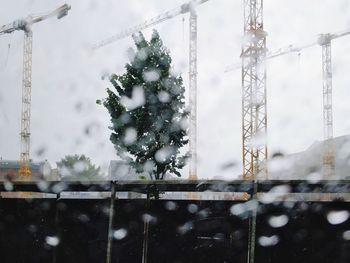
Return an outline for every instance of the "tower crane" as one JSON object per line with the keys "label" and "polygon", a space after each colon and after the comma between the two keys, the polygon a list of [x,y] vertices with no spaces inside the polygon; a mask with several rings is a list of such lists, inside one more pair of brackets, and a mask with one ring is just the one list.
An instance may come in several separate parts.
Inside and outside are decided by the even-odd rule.
{"label": "tower crane", "polygon": [[71,7],[65,4],[56,9],[43,15],[30,15],[23,19],[16,20],[11,23],[0,27],[0,34],[9,34],[15,31],[24,31],[23,67],[22,92],[21,130],[21,134],[20,132],[21,140],[20,165],[19,174],[27,178],[31,175],[29,162],[30,140],[30,129],[31,107],[31,90],[32,82],[31,84],[32,72],[32,41],[33,34],[31,28],[33,24],[34,24],[55,16],[60,19],[66,15]]}
{"label": "tower crane", "polygon": [[[322,67],[323,89],[323,122],[324,136],[323,159],[323,176],[326,178],[332,178],[335,174],[335,162],[333,142],[333,122],[332,99],[332,73],[331,50],[331,42],[332,40],[346,36],[350,34],[350,28],[339,32],[322,34],[318,35],[315,40],[308,43],[298,44],[292,44],[274,51],[270,51],[266,53],[266,59],[270,59],[292,53],[298,53],[304,49],[318,45],[322,47]],[[239,68],[239,65],[234,65],[227,68],[224,72],[228,72]]]}
{"label": "tower crane", "polygon": [[255,180],[258,175],[267,179],[267,146],[266,142],[267,124],[266,99],[266,73],[265,69],[266,49],[266,33],[263,27],[263,0],[244,0],[244,39],[241,56],[242,60],[242,135],[243,179],[251,180]]}
{"label": "tower crane", "polygon": [[197,124],[196,126],[197,118],[197,100],[196,96],[197,92],[197,21],[196,6],[201,5],[209,0],[193,0],[184,4],[177,8],[159,15],[145,22],[130,28],[104,40],[92,46],[92,49],[95,50],[109,44],[122,39],[133,34],[150,27],[185,13],[190,13],[189,26],[190,35],[189,52],[189,73],[190,113],[190,151],[191,155],[189,177],[190,180],[197,180]]}

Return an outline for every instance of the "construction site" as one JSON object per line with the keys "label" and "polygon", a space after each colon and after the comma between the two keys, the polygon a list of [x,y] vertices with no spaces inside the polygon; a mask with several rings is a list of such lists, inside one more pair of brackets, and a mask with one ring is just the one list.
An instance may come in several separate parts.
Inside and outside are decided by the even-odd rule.
{"label": "construction site", "polygon": [[[285,5],[277,1],[251,0],[230,1],[224,0],[159,1],[153,0],[140,4],[136,0],[129,3],[77,3],[73,1],[51,8],[50,4],[29,3],[21,10],[9,3],[0,15],[0,70],[0,126],[0,262],[248,262],[350,262],[350,124],[347,120],[350,113],[347,67],[350,51],[350,21],[347,17],[350,7],[346,0],[305,3],[301,0]],[[174,176],[174,170],[165,171],[161,180],[156,180],[146,171],[139,172],[134,166],[119,158],[118,149],[112,142],[110,122],[115,123],[98,104],[113,83],[113,74],[125,71],[125,62],[139,56],[131,47],[141,35],[148,38],[155,28],[171,55],[171,75],[181,76],[185,89],[185,101],[188,118],[185,127],[188,156],[187,164]],[[84,178],[70,173],[86,169],[87,163],[94,173]],[[71,153],[79,160],[68,169],[63,163]]]}

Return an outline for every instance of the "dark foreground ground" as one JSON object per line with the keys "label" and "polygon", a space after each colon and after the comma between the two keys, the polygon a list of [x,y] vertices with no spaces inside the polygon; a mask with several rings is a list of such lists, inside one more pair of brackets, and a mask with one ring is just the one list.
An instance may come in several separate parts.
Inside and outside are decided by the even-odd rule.
{"label": "dark foreground ground", "polygon": [[[146,200],[119,200],[115,202],[114,234],[112,256],[112,262],[141,262],[143,242],[144,219],[150,221],[148,245],[148,262],[246,262],[247,258],[249,218],[244,213],[234,217],[230,210],[238,202],[226,201],[151,201],[148,206]],[[0,262],[106,262],[106,249],[107,245],[109,200],[75,200],[35,199],[31,200],[21,199],[0,199]],[[255,262],[288,262],[346,263],[350,262],[350,231],[350,220],[337,224],[330,224],[326,216],[335,211],[350,211],[350,203],[340,202],[299,202],[297,203],[280,203],[264,205],[260,204],[260,212],[257,219],[256,248]],[[289,221],[282,227],[273,227],[269,224],[271,217],[282,219],[281,215],[286,215]],[[55,247],[56,236],[60,241]]]}
{"label": "dark foreground ground", "polygon": [[[201,201],[197,200],[168,200],[120,199],[114,202],[113,232],[111,262],[141,262],[146,242],[148,247],[147,259],[149,263],[179,262],[232,262],[243,263],[247,262],[248,246],[253,243],[249,238],[252,228],[252,211],[257,203],[253,200],[242,201],[224,200]],[[59,195],[52,199],[8,198],[0,198],[0,263],[15,262],[42,262],[69,263],[106,262],[111,199],[66,199]],[[350,202],[338,198],[332,201],[276,201],[258,204],[254,258],[256,263],[334,263],[350,263]],[[113,184],[116,191],[132,190],[142,192],[154,193],[152,186],[162,190],[179,191],[189,190],[204,191],[231,191],[244,190],[250,194],[253,188],[251,184],[217,182],[189,184],[168,183],[150,184],[146,183],[125,185],[111,182],[103,185],[65,185],[65,190],[76,191],[110,191]],[[346,182],[333,184],[326,183],[311,185],[304,182],[292,183],[283,182],[284,185],[291,185],[289,191],[294,192],[321,193],[325,191],[347,193],[350,184]],[[47,192],[59,192],[63,189],[60,182],[43,189],[41,184],[18,185],[14,184],[12,190],[33,190],[37,188]],[[257,185],[258,192],[269,192],[278,190],[281,183],[270,182]],[[148,236],[145,240],[145,222],[149,222]],[[0,189],[6,189],[5,184],[0,184]]]}

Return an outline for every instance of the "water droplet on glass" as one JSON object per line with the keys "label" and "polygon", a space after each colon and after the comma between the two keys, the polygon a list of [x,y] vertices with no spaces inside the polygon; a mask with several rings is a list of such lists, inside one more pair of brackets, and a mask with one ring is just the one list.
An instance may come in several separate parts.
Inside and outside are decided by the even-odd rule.
{"label": "water droplet on glass", "polygon": [[56,246],[58,245],[60,240],[59,239],[58,237],[54,236],[47,236],[45,240],[48,245],[52,246]]}
{"label": "water droplet on glass", "polygon": [[38,157],[42,156],[46,151],[46,147],[44,146],[39,147],[35,152],[35,155]]}
{"label": "water droplet on glass", "polygon": [[151,223],[153,224],[157,222],[157,218],[151,215],[146,213],[147,214],[143,214],[142,217],[143,221],[146,222]]}
{"label": "water droplet on glass", "polygon": [[152,70],[148,71],[145,71],[143,74],[143,79],[147,82],[152,82],[156,81],[160,78],[160,74],[158,70]]}
{"label": "water droplet on glass", "polygon": [[47,181],[43,180],[41,180],[37,182],[37,184],[38,188],[42,191],[44,191],[48,190],[49,185]]}
{"label": "water droplet on glass", "polygon": [[131,127],[129,129],[128,127],[125,131],[124,141],[125,145],[131,145],[136,141],[137,137],[137,133],[136,129],[135,129]]}
{"label": "water droplet on glass", "polygon": [[350,230],[348,230],[344,232],[343,235],[342,234],[344,240],[350,241]]}
{"label": "water droplet on glass", "polygon": [[189,212],[193,214],[197,212],[198,210],[198,206],[195,204],[189,204],[187,208]]}
{"label": "water droplet on glass", "polygon": [[120,229],[119,229],[115,231],[114,230],[113,236],[115,239],[120,240],[126,237],[127,235],[127,230],[123,228],[122,228]]}
{"label": "water droplet on glass", "polygon": [[142,106],[145,104],[145,97],[143,87],[139,86],[135,86],[133,89],[132,93],[132,97],[130,98],[126,96],[122,96],[120,100],[123,105],[129,110],[133,110]]}
{"label": "water droplet on glass", "polygon": [[274,235],[269,237],[267,236],[263,236],[259,237],[258,241],[261,246],[266,247],[272,246],[276,245],[279,241],[279,237],[276,235]]}
{"label": "water droplet on glass", "polygon": [[231,214],[238,216],[239,216],[246,212],[246,210],[247,210],[245,205],[243,204],[236,204],[232,206],[231,206],[230,210]]}
{"label": "water droplet on glass", "polygon": [[28,226],[28,230],[33,233],[35,233],[38,229],[36,225],[35,225],[32,224]]}
{"label": "water droplet on glass", "polygon": [[170,97],[169,93],[168,93],[164,91],[160,91],[158,94],[158,98],[160,102],[166,103],[169,102],[170,98]]}
{"label": "water droplet on glass", "polygon": [[173,147],[169,146],[166,146],[162,148],[155,153],[155,158],[159,163],[163,163],[169,160],[174,151]]}
{"label": "water droplet on glass", "polygon": [[5,181],[4,186],[5,190],[8,191],[12,191],[14,188],[12,183],[8,181]]}
{"label": "water droplet on glass", "polygon": [[80,173],[87,170],[88,168],[88,163],[85,161],[80,161],[76,162],[73,166],[73,168],[76,173]]}
{"label": "water droplet on glass", "polygon": [[286,215],[281,215],[279,216],[271,216],[268,220],[269,223],[271,227],[277,228],[285,226],[288,222],[289,219],[288,218]]}
{"label": "water droplet on glass", "polygon": [[330,211],[327,215],[327,219],[329,223],[333,225],[340,224],[348,220],[349,216],[349,212],[344,210],[342,211]]}
{"label": "water droplet on glass", "polygon": [[78,218],[81,222],[86,223],[90,220],[88,216],[85,214],[80,214],[78,217]]}
{"label": "water droplet on glass", "polygon": [[165,203],[165,206],[167,210],[172,211],[176,209],[176,203],[172,201],[169,201]]}
{"label": "water droplet on glass", "polygon": [[177,230],[179,234],[183,235],[185,234],[192,229],[193,229],[193,223],[191,222],[186,222],[186,223],[178,227]]}
{"label": "water droplet on glass", "polygon": [[306,179],[311,183],[315,183],[319,182],[322,178],[322,177],[321,173],[315,172],[311,172],[313,173],[308,174]]}

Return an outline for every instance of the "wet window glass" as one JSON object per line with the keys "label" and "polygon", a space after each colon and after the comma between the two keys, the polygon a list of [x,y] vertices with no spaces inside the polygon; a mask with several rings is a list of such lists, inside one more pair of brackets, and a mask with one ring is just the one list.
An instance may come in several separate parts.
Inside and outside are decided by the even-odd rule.
{"label": "wet window glass", "polygon": [[225,0],[67,1],[62,3],[26,0],[17,2],[4,0],[0,13],[0,262],[260,262],[350,262],[350,140],[348,75],[350,54],[350,5],[347,0],[302,1],[252,0],[229,1]]}

